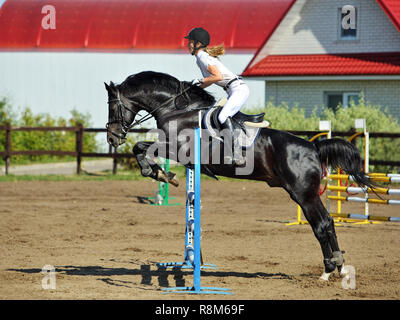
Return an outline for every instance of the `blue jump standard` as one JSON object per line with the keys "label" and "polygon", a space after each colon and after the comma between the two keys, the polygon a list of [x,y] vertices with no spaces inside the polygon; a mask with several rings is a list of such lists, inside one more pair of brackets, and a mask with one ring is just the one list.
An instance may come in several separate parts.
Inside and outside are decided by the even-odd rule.
{"label": "blue jump standard", "polygon": [[226,295],[233,294],[230,289],[214,287],[201,287],[201,269],[218,269],[214,264],[201,264],[200,215],[200,192],[201,184],[200,184],[201,142],[200,128],[196,128],[194,133],[195,147],[195,152],[194,169],[187,169],[186,223],[185,240],[185,258],[184,262],[179,262],[157,263],[158,267],[172,268],[193,269],[193,287],[175,287],[162,289],[164,294],[169,293],[205,294],[222,294]]}

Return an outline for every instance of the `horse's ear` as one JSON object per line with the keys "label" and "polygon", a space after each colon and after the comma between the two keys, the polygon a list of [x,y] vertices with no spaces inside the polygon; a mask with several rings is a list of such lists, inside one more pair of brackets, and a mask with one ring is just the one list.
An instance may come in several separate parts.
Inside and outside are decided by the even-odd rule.
{"label": "horse's ear", "polygon": [[110,82],[110,87],[114,89],[115,89],[115,85],[111,80]]}
{"label": "horse's ear", "polygon": [[111,88],[110,87],[107,83],[104,82],[105,87],[108,92],[110,92]]}

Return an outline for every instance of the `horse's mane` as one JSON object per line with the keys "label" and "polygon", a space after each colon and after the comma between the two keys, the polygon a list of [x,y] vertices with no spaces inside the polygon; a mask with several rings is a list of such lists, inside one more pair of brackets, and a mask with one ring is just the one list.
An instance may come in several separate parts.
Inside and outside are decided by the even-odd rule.
{"label": "horse's mane", "polygon": [[[156,89],[162,90],[166,88],[169,89],[175,93],[179,93],[183,88],[187,88],[187,86],[192,85],[186,81],[180,81],[176,78],[168,74],[159,72],[149,71],[145,71],[130,76],[122,83],[120,85],[121,88],[126,88],[126,89],[147,84],[152,86]],[[191,86],[187,93],[197,96],[201,99],[211,104],[215,102],[215,98],[205,90],[197,86]]]}

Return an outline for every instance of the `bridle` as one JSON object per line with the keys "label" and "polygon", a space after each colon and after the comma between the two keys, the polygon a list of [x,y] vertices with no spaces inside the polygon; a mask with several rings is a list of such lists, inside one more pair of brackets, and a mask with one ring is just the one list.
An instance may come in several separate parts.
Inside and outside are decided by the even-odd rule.
{"label": "bridle", "polygon": [[[115,102],[117,102],[117,118],[113,121],[107,122],[106,127],[108,132],[120,139],[125,139],[126,135],[130,129],[154,117],[155,112],[176,99],[178,97],[185,94],[188,100],[190,99],[186,92],[192,87],[188,85],[188,87],[182,90],[177,94],[173,96],[165,101],[159,106],[150,112],[146,115],[141,117],[140,119],[135,121],[131,124],[127,124],[123,116],[123,109],[127,110],[133,114],[134,119],[138,113],[133,111],[129,108],[121,101],[120,94],[119,90],[117,90],[117,98],[109,100],[108,104]],[[120,124],[122,129],[123,135],[120,134],[113,131],[108,126],[115,123]],[[132,100],[130,102],[137,105],[142,108],[140,109],[145,109],[138,103]]]}

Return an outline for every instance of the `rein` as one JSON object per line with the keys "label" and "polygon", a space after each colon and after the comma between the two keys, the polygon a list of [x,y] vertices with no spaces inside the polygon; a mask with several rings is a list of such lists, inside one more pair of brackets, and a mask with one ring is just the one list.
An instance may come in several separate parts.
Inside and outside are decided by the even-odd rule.
{"label": "rein", "polygon": [[[117,119],[106,124],[107,131],[113,135],[121,139],[125,139],[126,134],[128,133],[130,129],[154,117],[154,113],[166,105],[173,101],[178,97],[186,93],[192,86],[188,86],[188,87],[182,90],[177,94],[168,99],[156,108],[138,120],[134,121],[134,123],[127,125],[123,116],[122,109],[123,108],[134,114],[134,118],[137,114],[129,108],[121,101],[119,89],[117,92],[117,99],[113,99],[108,101],[108,105],[113,102],[118,102],[118,115]],[[114,123],[121,124],[124,135],[121,135],[109,129],[109,125]],[[137,105],[141,108],[141,105],[134,101],[130,100],[130,102]]]}

